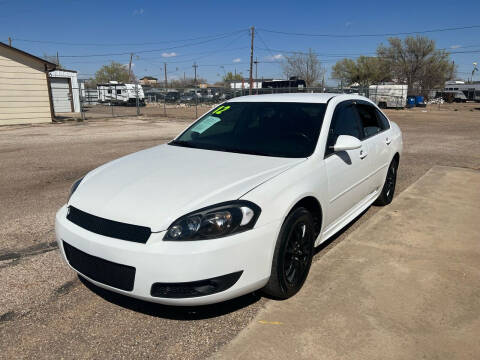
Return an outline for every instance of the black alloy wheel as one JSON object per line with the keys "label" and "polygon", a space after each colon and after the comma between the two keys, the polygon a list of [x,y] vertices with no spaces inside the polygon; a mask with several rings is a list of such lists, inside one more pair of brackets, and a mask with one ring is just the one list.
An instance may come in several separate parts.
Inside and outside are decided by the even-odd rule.
{"label": "black alloy wheel", "polygon": [[301,289],[307,277],[313,257],[315,236],[315,228],[313,218],[310,212],[303,207],[299,207],[291,212],[286,219],[280,232],[275,249],[272,265],[271,275],[269,281],[263,290],[267,294],[278,299],[285,299],[291,297]]}
{"label": "black alloy wheel", "polygon": [[393,199],[396,185],[397,172],[398,166],[398,160],[394,158],[390,164],[387,173],[385,181],[382,192],[375,202],[375,205],[383,206],[387,205],[391,203]]}

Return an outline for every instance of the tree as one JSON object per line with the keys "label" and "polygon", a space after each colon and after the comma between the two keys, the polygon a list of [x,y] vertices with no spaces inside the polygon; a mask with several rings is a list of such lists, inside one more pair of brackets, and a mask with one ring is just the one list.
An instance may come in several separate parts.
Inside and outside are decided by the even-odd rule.
{"label": "tree", "polygon": [[235,74],[231,72],[227,72],[222,78],[222,85],[225,87],[230,87],[230,83],[235,82],[241,82],[243,79],[243,75],[240,73]]}
{"label": "tree", "polygon": [[305,80],[307,88],[308,87],[312,86],[316,83],[324,76],[325,70],[322,66],[320,61],[315,53],[310,49],[309,49],[308,53],[294,53],[290,56],[285,56],[285,59],[282,65],[285,76],[289,78],[294,76],[299,78]]}
{"label": "tree", "polygon": [[332,68],[332,78],[339,80],[346,85],[350,85],[356,83],[363,87],[368,87],[369,85],[390,80],[391,75],[386,62],[379,58],[373,57],[360,56],[356,61],[349,59],[343,59],[337,62]]}
{"label": "tree", "polygon": [[57,52],[57,55],[49,55],[44,53],[42,58],[47,61],[53,63],[57,65],[56,68],[59,69],[63,69],[63,67],[59,61],[58,54]]}
{"label": "tree", "polygon": [[443,50],[436,50],[435,41],[423,36],[417,36],[415,37],[406,37],[403,41],[398,38],[388,38],[388,46],[381,44],[377,49],[377,53],[388,65],[392,74],[392,78],[398,82],[408,84],[409,89],[416,90],[422,92],[427,90],[444,86],[445,81],[452,79],[455,75],[456,69],[455,65],[450,61],[449,54]]}
{"label": "tree", "polygon": [[100,68],[95,74],[95,79],[96,83],[107,83],[110,81],[116,81],[120,82],[127,83],[131,81],[135,81],[135,77],[132,71],[131,78],[130,80],[129,78],[128,68],[125,65],[112,61],[109,65],[105,65]]}
{"label": "tree", "polygon": [[[170,80],[168,85],[172,88],[183,88],[194,87],[194,86],[202,83],[206,83],[206,79],[197,77],[196,83],[195,85],[195,80],[194,78],[176,79]],[[160,81],[160,86],[164,86],[165,85],[161,82]]]}
{"label": "tree", "polygon": [[233,74],[232,72],[228,72],[224,75],[223,80],[223,82],[226,83],[236,81],[242,81],[243,77],[241,74]]}

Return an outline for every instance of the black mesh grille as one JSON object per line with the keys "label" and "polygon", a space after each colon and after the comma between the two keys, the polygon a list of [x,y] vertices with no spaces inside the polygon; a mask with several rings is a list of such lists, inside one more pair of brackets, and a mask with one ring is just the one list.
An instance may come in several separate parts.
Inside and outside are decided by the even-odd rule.
{"label": "black mesh grille", "polygon": [[118,239],[141,243],[146,243],[151,233],[151,229],[147,227],[123,223],[106,219],[89,214],[78,209],[72,206],[69,206],[69,210],[67,215],[67,219],[79,226],[89,231],[102,235]]}
{"label": "black mesh grille", "polygon": [[122,290],[129,291],[133,290],[136,269],[133,267],[116,263],[87,254],[63,241],[63,247],[68,261],[72,267],[82,274],[93,280]]}
{"label": "black mesh grille", "polygon": [[187,298],[204,296],[209,295],[223,291],[233,286],[238,280],[244,271],[239,271],[234,273],[228,274],[213,278],[191,282],[175,283],[154,283],[151,288],[151,294],[153,297],[168,298]]}

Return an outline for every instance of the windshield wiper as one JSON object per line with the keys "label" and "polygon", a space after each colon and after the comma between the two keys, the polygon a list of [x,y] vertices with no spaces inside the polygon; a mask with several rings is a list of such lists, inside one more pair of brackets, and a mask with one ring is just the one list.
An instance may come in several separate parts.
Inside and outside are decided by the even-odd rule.
{"label": "windshield wiper", "polygon": [[188,141],[178,140],[173,140],[167,144],[171,145],[193,148],[199,148],[199,147],[195,145]]}

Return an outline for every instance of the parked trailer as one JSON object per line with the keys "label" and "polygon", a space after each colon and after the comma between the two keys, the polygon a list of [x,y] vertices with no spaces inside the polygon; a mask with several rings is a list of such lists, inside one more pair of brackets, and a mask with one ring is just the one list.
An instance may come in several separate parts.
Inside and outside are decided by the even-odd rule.
{"label": "parked trailer", "polygon": [[120,83],[112,81],[106,84],[97,84],[97,89],[99,93],[99,103],[108,103],[114,105],[136,105],[137,97],[140,105],[145,105],[145,98],[143,89],[141,85],[137,84]]}
{"label": "parked trailer", "polygon": [[376,103],[379,107],[384,108],[404,108],[406,104],[407,95],[408,89],[408,85],[387,85],[371,85],[369,88],[369,98]]}
{"label": "parked trailer", "polygon": [[[447,82],[445,86],[444,93],[452,93],[456,94],[455,97],[455,101],[459,102],[468,101],[473,101],[480,102],[480,83],[466,84],[457,83],[451,82]],[[459,92],[463,93],[463,96],[459,95]]]}

